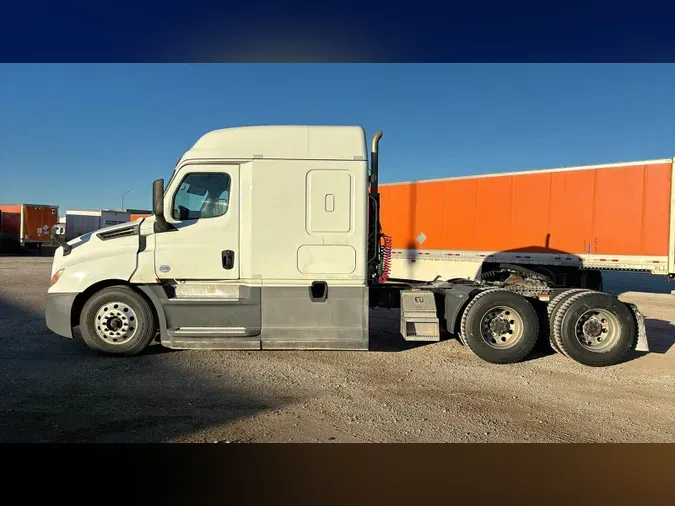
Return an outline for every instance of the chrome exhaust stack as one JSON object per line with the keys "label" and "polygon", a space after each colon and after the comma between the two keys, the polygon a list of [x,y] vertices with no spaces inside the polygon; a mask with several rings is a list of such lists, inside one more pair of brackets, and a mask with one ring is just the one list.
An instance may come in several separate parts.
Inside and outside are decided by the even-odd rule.
{"label": "chrome exhaust stack", "polygon": [[383,134],[381,130],[376,132],[372,139],[371,144],[371,174],[370,178],[371,188],[371,194],[376,195],[378,194],[379,176],[379,142]]}
{"label": "chrome exhaust stack", "polygon": [[378,155],[379,143],[382,136],[382,131],[377,131],[372,139],[371,148],[370,177],[369,176],[370,188],[368,199],[369,206],[368,221],[368,238],[367,242],[368,256],[368,267],[370,279],[375,279],[380,259],[379,243],[380,239],[380,231],[379,208],[380,204],[379,185],[379,159]]}

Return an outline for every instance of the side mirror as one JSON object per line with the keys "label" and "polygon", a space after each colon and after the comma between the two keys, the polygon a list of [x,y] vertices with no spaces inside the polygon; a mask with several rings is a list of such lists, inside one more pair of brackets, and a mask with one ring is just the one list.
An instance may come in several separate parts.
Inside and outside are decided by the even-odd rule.
{"label": "side mirror", "polygon": [[53,241],[63,248],[63,255],[65,256],[69,255],[72,250],[72,248],[65,239],[65,228],[59,224],[55,224],[51,229],[51,237]]}
{"label": "side mirror", "polygon": [[153,182],[153,214],[155,218],[154,231],[158,233],[169,231],[174,228],[166,221],[164,214],[164,179],[158,179]]}

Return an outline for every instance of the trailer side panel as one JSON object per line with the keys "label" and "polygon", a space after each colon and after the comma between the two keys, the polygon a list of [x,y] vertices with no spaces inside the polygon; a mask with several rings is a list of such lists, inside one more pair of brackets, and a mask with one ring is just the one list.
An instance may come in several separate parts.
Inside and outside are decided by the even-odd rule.
{"label": "trailer side panel", "polygon": [[0,205],[0,210],[2,210],[2,229],[3,239],[6,240],[18,241],[20,232],[21,216],[21,205],[17,204],[13,205]]}
{"label": "trailer side panel", "polygon": [[668,270],[671,216],[672,159],[602,166],[565,169],[380,185],[383,233],[392,236],[395,258],[406,257],[408,263],[430,260],[481,262],[490,257],[522,263],[557,264],[609,269],[644,270],[666,274]]}

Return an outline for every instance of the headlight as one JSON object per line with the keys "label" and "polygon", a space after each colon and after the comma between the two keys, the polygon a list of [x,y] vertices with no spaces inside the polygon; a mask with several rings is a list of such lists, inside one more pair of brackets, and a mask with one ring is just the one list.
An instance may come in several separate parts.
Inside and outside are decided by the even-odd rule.
{"label": "headlight", "polygon": [[64,269],[61,269],[55,273],[51,278],[50,283],[50,287],[52,287],[59,279],[64,271]]}

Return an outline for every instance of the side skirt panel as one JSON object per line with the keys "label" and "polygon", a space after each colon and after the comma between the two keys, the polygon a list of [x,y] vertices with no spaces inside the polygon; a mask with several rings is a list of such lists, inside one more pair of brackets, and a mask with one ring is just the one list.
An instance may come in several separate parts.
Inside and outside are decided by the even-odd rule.
{"label": "side skirt panel", "polygon": [[369,310],[368,303],[368,287],[328,286],[325,295],[325,300],[313,301],[310,287],[263,287],[262,324],[262,348],[266,350],[282,349],[355,350],[369,350],[368,329]]}
{"label": "side skirt panel", "polygon": [[172,297],[171,288],[160,285],[139,285],[140,289],[148,296],[157,311],[161,342],[165,347],[177,349],[245,349],[286,350],[290,349],[311,350],[369,350],[369,320],[368,287],[328,286],[323,296],[316,298],[310,287],[257,287],[239,286],[237,297],[187,298]]}

